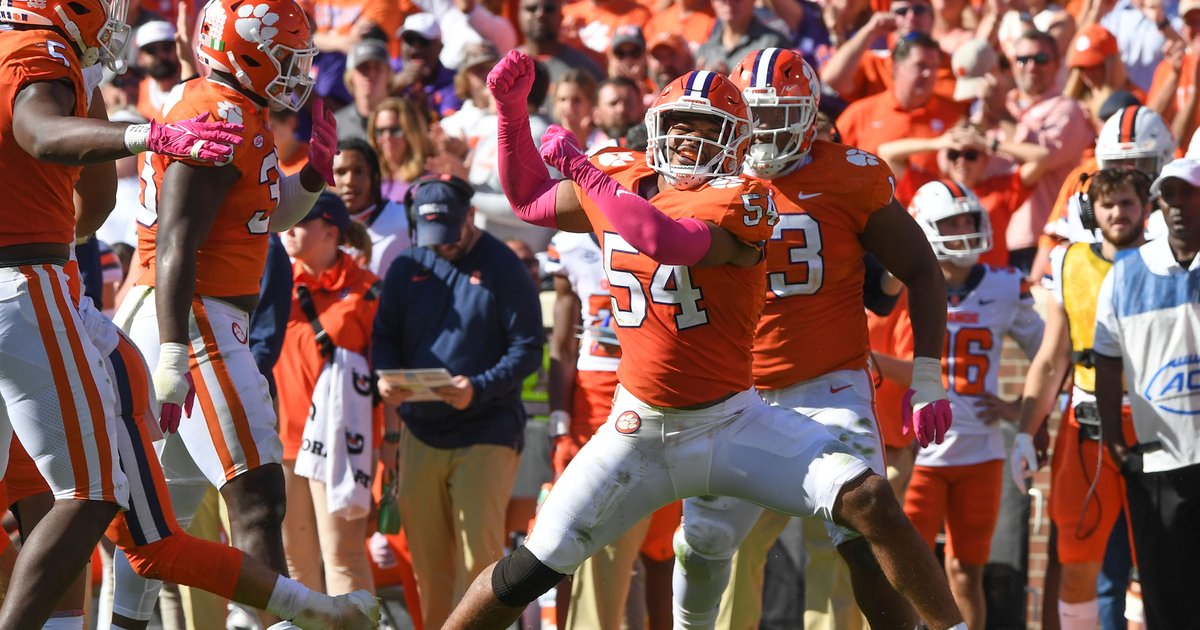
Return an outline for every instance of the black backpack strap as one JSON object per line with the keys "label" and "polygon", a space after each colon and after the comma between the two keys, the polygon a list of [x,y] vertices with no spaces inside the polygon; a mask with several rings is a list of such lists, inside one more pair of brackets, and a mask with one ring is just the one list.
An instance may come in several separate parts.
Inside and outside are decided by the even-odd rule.
{"label": "black backpack strap", "polygon": [[328,361],[333,359],[335,346],[319,320],[311,294],[305,285],[299,284],[295,288],[299,304],[313,329],[321,356]]}

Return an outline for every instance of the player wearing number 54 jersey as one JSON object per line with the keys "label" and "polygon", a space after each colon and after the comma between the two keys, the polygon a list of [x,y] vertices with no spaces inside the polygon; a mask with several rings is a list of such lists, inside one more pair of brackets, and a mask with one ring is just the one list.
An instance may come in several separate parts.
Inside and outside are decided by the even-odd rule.
{"label": "player wearing number 54 jersey", "polygon": [[[316,100],[308,164],[299,173],[281,178],[267,116],[268,108],[298,110],[314,84],[308,72],[316,52],[306,14],[293,0],[211,0],[202,10],[195,54],[211,70],[207,77],[186,82],[164,107],[164,120],[188,119],[199,113],[245,125],[245,139],[225,166],[205,166],[186,159],[151,158],[143,167],[143,211],[139,218],[139,260],[144,269],[138,288],[126,297],[115,320],[130,334],[154,369],[153,384],[159,403],[165,405],[161,422],[170,434],[159,454],[180,520],[188,519],[209,483],[220,489],[230,509],[233,544],[280,573],[286,572],[280,528],[284,510],[284,485],[276,420],[268,389],[247,346],[248,313],[256,307],[266,254],[268,231],[283,231],[305,216],[327,182],[331,184],[336,131],[331,117]],[[184,418],[165,412],[175,404],[184,408]]]}
{"label": "player wearing number 54 jersey", "polygon": [[489,73],[488,82],[498,109],[502,185],[518,216],[529,222],[570,231],[594,231],[599,238],[622,352],[617,391],[608,421],[567,467],[543,505],[527,544],[481,573],[445,628],[506,628],[533,599],[571,573],[587,558],[654,510],[674,500],[699,495],[731,495],[796,515],[819,515],[862,531],[884,564],[899,587],[919,603],[930,626],[942,630],[960,619],[935,561],[905,521],[886,483],[819,424],[793,410],[767,405],[752,388],[751,349],[767,283],[758,248],[749,244],[770,237],[776,218],[763,185],[738,176],[750,136],[747,108],[739,91],[726,78],[707,71],[692,72],[667,84],[647,114],[648,152],[605,151],[588,160],[567,131],[553,127],[542,140],[541,157],[573,181],[555,183],[547,177],[529,135],[525,98],[533,81],[533,60],[515,50]]}
{"label": "player wearing number 54 jersey", "polygon": [[905,512],[931,548],[944,521],[947,534],[946,567],[955,595],[969,627],[984,627],[983,573],[1000,507],[1003,465],[1006,455],[1000,420],[1016,421],[1017,408],[996,398],[1003,335],[1010,335],[1031,359],[1039,346],[1044,328],[1023,275],[1014,268],[1000,269],[976,263],[979,255],[991,248],[991,228],[986,211],[972,192],[956,181],[944,180],[927,183],[916,192],[910,209],[940,261],[947,286],[948,300],[946,345],[943,357],[943,379],[949,393],[955,421],[942,444],[918,451],[912,480],[906,495]]}
{"label": "player wearing number 54 jersey", "polygon": [[[873,471],[885,476],[883,448],[874,412],[874,389],[868,369],[867,325],[863,298],[864,253],[871,252],[910,287],[917,355],[936,365],[943,344],[945,294],[936,259],[928,249],[910,247],[924,236],[912,218],[893,198],[894,179],[888,167],[871,154],[837,143],[814,139],[820,87],[816,74],[800,56],[790,50],[770,48],[750,53],[730,75],[749,104],[755,134],[746,161],[746,172],[768,186],[779,217],[766,248],[766,304],[757,328],[753,357],[754,383],[769,404],[806,414],[830,429],[839,440],[870,464]],[[694,625],[714,615],[730,572],[731,557],[749,534],[751,543],[732,563],[737,567],[721,613],[721,627],[742,628],[758,626],[765,554],[787,521],[753,503],[722,497],[699,497],[685,500],[684,526],[676,535],[675,617]],[[912,608],[888,583],[865,540],[854,530],[830,523],[828,533],[850,569],[857,599],[873,628],[911,628],[914,624]],[[834,582],[833,565],[816,572],[813,562],[807,583],[821,589]],[[709,532],[724,529],[732,535],[715,537]]]}

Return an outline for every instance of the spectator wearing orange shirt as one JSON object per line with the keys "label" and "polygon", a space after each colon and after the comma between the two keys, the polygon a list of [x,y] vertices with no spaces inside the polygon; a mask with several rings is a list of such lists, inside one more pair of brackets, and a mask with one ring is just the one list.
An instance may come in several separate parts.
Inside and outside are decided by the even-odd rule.
{"label": "spectator wearing orange shirt", "polygon": [[[979,262],[997,267],[1009,266],[1008,249],[1004,234],[1011,216],[1030,194],[1032,187],[1043,174],[1049,150],[1037,144],[991,141],[971,126],[957,126],[938,138],[898,140],[879,146],[879,156],[886,161],[898,177],[896,196],[905,203],[909,203],[920,187],[936,178],[918,170],[908,168],[909,158],[922,152],[936,151],[938,162],[946,177],[965,184],[975,193],[986,210],[993,228],[993,244],[991,250],[980,255]],[[1021,164],[1014,172],[985,177],[991,170],[990,163],[999,152]]]}
{"label": "spectator wearing orange shirt", "polygon": [[687,42],[689,53],[694,54],[708,39],[716,22],[716,18],[713,11],[712,3],[707,0],[675,0],[668,8],[653,15],[643,28],[647,41],[652,42],[658,41],[664,34],[672,34],[680,36]]}
{"label": "spectator wearing orange shirt", "polygon": [[[910,33],[931,34],[934,21],[933,10],[929,0],[892,0],[890,11],[875,13],[868,22],[838,48],[820,70],[822,82],[834,90],[846,101],[851,102],[891,89],[893,74],[893,51],[871,49],[872,44],[887,36],[891,50]],[[936,94],[951,99],[954,89],[954,77],[949,64],[949,55],[943,55],[936,69]]]}
{"label": "spectator wearing orange shirt", "polygon": [[[324,458],[325,454],[316,438],[303,439],[306,427],[318,413],[330,412],[316,408],[325,397],[317,395],[323,378],[330,378],[336,348],[366,357],[378,303],[379,279],[338,248],[352,228],[365,238],[364,228],[352,222],[344,204],[334,192],[323,192],[307,216],[281,236],[285,248],[293,260],[293,298],[282,350],[274,371],[278,391],[280,436],[283,443],[288,508],[282,529],[290,575],[310,588],[320,589],[323,577],[328,594],[348,593],[358,589],[375,589],[364,542],[368,535],[368,507],[361,507],[358,514],[335,513],[327,496],[336,490],[325,482],[300,476],[296,461],[302,450],[311,448]],[[331,413],[348,436],[358,433],[367,444],[376,443],[372,418],[383,414],[371,411],[370,395],[359,407],[368,415],[358,418],[345,417],[339,412]],[[395,464],[400,426],[391,427],[395,439],[383,442],[384,460]],[[343,447],[354,454],[355,440],[349,437]],[[317,326],[325,332],[324,343],[317,341]],[[323,448],[331,450],[338,445],[325,443]],[[368,477],[375,468],[367,465]]]}
{"label": "spectator wearing orange shirt", "polygon": [[606,53],[611,46],[616,29],[624,25],[632,25],[640,28],[645,26],[651,16],[650,11],[633,0],[579,0],[562,7],[562,19],[561,34],[564,41],[573,45],[589,55],[595,61],[603,67]]}
{"label": "spectator wearing orange shirt", "polygon": [[[880,144],[902,138],[933,138],[941,135],[961,118],[961,108],[954,102],[934,94],[935,73],[942,56],[939,46],[927,35],[914,32],[901,39],[893,50],[893,83],[887,91],[852,103],[837,120],[837,126],[845,143],[871,153],[877,153]],[[937,178],[940,174],[935,155],[915,155],[912,164]]]}
{"label": "spectator wearing orange shirt", "polygon": [[696,52],[697,68],[727,74],[750,52],[765,48],[791,48],[791,43],[787,37],[763,24],[754,13],[754,0],[713,0],[712,4],[717,20],[708,39]]}
{"label": "spectator wearing orange shirt", "polygon": [[1186,151],[1193,133],[1200,121],[1200,95],[1196,89],[1200,67],[1197,56],[1200,51],[1200,0],[1181,0],[1178,9],[1183,24],[1180,34],[1184,41],[1169,41],[1164,48],[1164,57],[1155,70],[1149,93],[1147,104],[1161,114],[1171,125],[1173,135],[1181,141],[1180,149]]}
{"label": "spectator wearing orange shirt", "polygon": [[1042,233],[1055,199],[1067,174],[1077,165],[1083,152],[1094,143],[1096,132],[1088,115],[1079,102],[1064,95],[1055,88],[1060,64],[1056,41],[1051,35],[1038,31],[1027,31],[1014,44],[1014,75],[1017,87],[1009,96],[1008,109],[1016,124],[1011,140],[1040,144],[1050,150],[1045,174],[1035,185],[1030,197],[1011,218],[1006,237],[1010,253],[1010,263],[1028,274],[1036,254],[1037,240]]}
{"label": "spectator wearing orange shirt", "polygon": [[1063,94],[1081,102],[1095,120],[1103,120],[1098,113],[1105,102],[1114,92],[1123,90],[1131,93],[1143,103],[1147,102],[1145,93],[1129,79],[1126,67],[1120,56],[1116,38],[1106,29],[1097,23],[1080,30],[1070,47],[1068,58],[1069,74]]}
{"label": "spectator wearing orange shirt", "polygon": [[181,81],[181,64],[177,54],[175,40],[176,30],[169,22],[156,20],[145,23],[136,30],[134,41],[137,50],[135,65],[145,76],[139,84],[137,108],[139,114],[148,120],[154,120],[161,116],[163,104],[172,88]]}

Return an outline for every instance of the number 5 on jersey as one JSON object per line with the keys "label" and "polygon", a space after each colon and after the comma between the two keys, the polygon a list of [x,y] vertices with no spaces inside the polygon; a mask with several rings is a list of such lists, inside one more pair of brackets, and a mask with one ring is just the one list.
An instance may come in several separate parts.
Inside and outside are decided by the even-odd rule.
{"label": "number 5 on jersey", "polygon": [[[641,254],[616,233],[606,232],[604,236],[603,263],[610,287],[613,316],[620,327],[632,328],[642,326],[648,311],[647,293],[634,271],[614,263],[614,254],[626,254],[631,257],[637,257]],[[656,264],[649,287],[649,297],[654,303],[679,307],[674,317],[677,331],[709,323],[706,310],[699,308],[699,301],[703,298],[701,288],[693,286],[689,267]],[[628,304],[623,308],[618,289],[624,289],[628,294]]]}

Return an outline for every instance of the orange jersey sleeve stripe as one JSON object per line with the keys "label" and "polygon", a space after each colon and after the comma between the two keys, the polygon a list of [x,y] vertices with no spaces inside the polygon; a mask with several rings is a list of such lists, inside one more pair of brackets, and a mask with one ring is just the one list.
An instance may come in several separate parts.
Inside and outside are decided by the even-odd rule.
{"label": "orange jersey sleeve stripe", "polygon": [[[54,325],[42,277],[33,266],[22,266],[21,270],[25,277],[29,288],[40,335],[48,358],[63,419],[69,456],[75,483],[74,499],[90,500],[89,492],[90,482],[85,449],[82,442],[79,411],[71,389],[71,383],[63,357],[63,350],[53,332]],[[64,312],[59,306],[60,300],[56,300],[55,308],[61,318]],[[51,265],[45,265],[40,268],[48,273]],[[88,368],[85,360],[78,366],[83,369]],[[56,293],[51,286],[50,292]],[[69,315],[63,319],[70,320]],[[88,409],[94,413],[98,410]]]}
{"label": "orange jersey sleeve stripe", "polygon": [[[204,350],[215,375],[218,387],[232,418],[235,429],[234,438],[245,456],[248,467],[253,470],[261,464],[257,447],[250,432],[248,416],[224,362],[202,300],[194,299],[192,310],[204,344]],[[232,480],[237,474],[232,456],[215,407],[212,391],[205,379],[203,372],[193,363],[192,372],[208,427],[228,480]]]}

